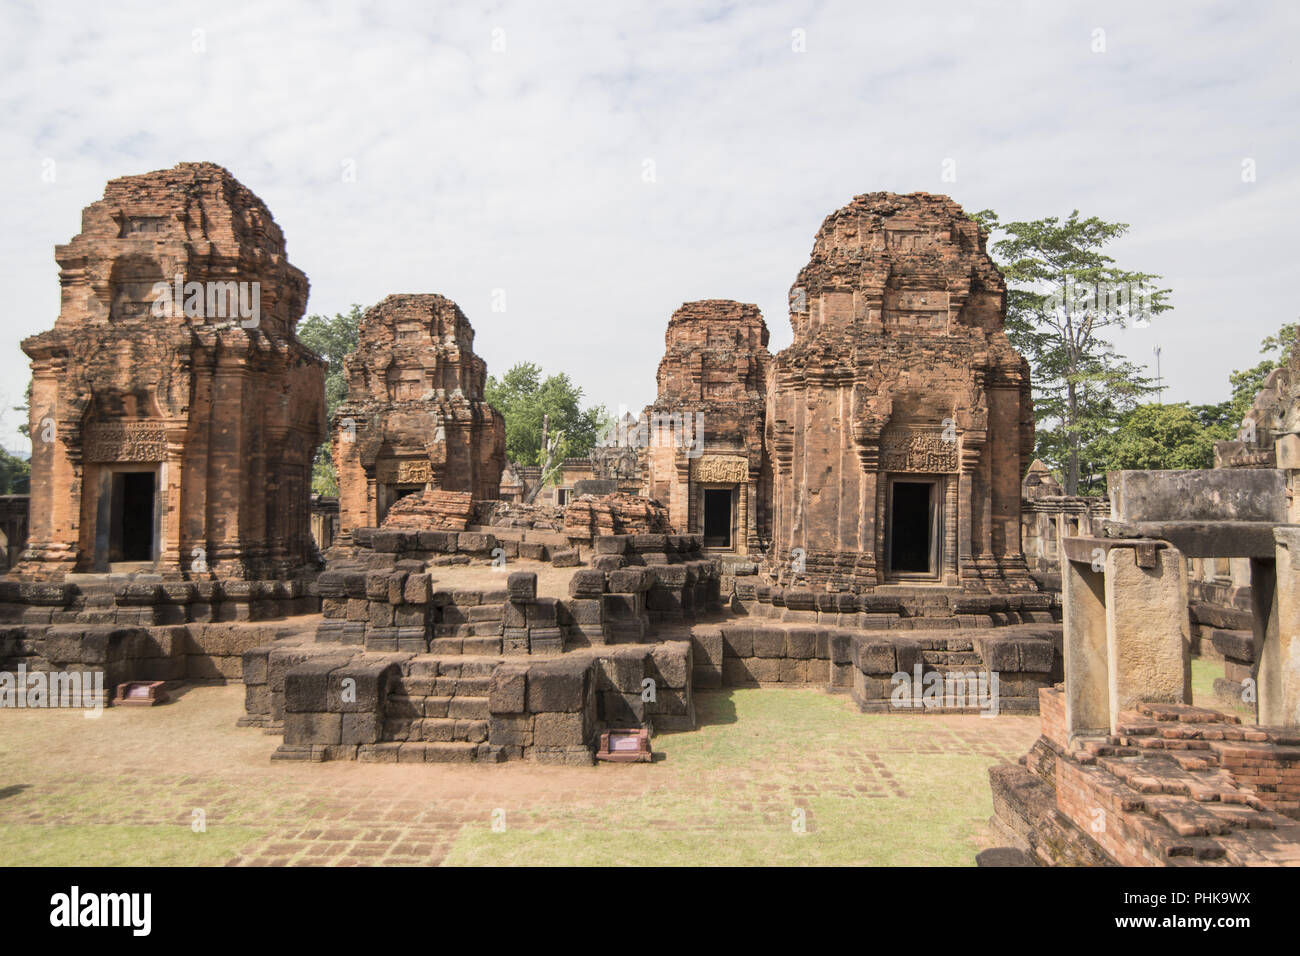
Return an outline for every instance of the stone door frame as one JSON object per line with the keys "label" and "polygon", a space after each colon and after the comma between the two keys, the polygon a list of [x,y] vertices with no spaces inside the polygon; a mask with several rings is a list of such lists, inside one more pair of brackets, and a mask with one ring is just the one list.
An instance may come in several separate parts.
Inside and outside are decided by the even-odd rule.
{"label": "stone door frame", "polygon": [[[949,476],[944,474],[923,474],[908,472],[891,472],[885,474],[882,528],[883,532],[881,572],[883,581],[890,583],[923,584],[942,584],[944,572],[944,516]],[[898,483],[927,484],[931,487],[930,499],[931,521],[929,549],[931,572],[897,572],[892,570],[893,496],[894,484]]]}
{"label": "stone door frame", "polygon": [[[165,484],[167,479],[165,463],[129,462],[96,462],[98,473],[94,544],[92,567],[96,573],[112,573],[115,565],[151,563],[155,568],[159,565],[164,549],[164,536],[163,507]],[[113,514],[113,485],[116,474],[149,473],[154,476],[154,486],[151,557],[148,562],[111,561],[111,545]]]}
{"label": "stone door frame", "polygon": [[719,553],[740,553],[739,539],[743,532],[740,510],[741,484],[733,482],[695,482],[696,511],[698,526],[695,532],[703,535],[705,526],[705,511],[706,491],[730,491],[730,535],[728,547],[704,546],[704,551]]}

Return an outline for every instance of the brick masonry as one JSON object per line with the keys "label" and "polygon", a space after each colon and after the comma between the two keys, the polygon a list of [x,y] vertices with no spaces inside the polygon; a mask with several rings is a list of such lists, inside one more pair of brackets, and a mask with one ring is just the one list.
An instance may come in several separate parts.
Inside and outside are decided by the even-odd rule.
{"label": "brick masonry", "polygon": [[1239,719],[1212,710],[1180,704],[1139,704],[1136,711],[1123,714],[1116,736],[1067,739],[1063,693],[1057,687],[1039,691],[1042,736],[1018,766],[1004,765],[990,769],[995,805],[995,826],[1041,866],[1101,862],[1128,866],[1245,865],[1300,865],[1300,733],[1240,724]]}

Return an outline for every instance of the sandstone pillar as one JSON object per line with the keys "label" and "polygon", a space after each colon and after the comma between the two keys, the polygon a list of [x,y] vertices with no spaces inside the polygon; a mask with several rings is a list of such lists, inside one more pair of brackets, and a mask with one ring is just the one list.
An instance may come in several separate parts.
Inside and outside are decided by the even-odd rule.
{"label": "sandstone pillar", "polygon": [[1170,546],[1156,547],[1153,556],[1138,547],[1112,547],[1105,556],[1105,583],[1110,729],[1115,732],[1121,711],[1132,710],[1138,702],[1190,703],[1190,627],[1185,566],[1182,554]]}
{"label": "sandstone pillar", "polygon": [[1063,611],[1066,730],[1068,734],[1103,734],[1110,726],[1110,697],[1108,673],[1106,594],[1104,572],[1094,569],[1090,562],[1065,560],[1062,567],[1062,591]]}
{"label": "sandstone pillar", "polygon": [[1258,721],[1260,725],[1293,728],[1300,727],[1300,527],[1279,527],[1273,532],[1276,543],[1276,562],[1252,561],[1252,591],[1256,604],[1254,619],[1258,667]]}
{"label": "sandstone pillar", "polygon": [[1190,630],[1185,562],[1180,551],[1158,540],[1075,537],[1062,539],[1063,568],[1064,660],[1066,683],[1066,729],[1069,734],[1115,733],[1120,715],[1140,702],[1190,703]]}

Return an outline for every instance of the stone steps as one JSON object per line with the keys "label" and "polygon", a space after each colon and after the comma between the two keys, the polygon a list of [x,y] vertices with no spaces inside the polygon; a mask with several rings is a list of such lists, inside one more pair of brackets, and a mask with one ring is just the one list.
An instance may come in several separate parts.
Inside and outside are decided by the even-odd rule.
{"label": "stone steps", "polygon": [[454,742],[483,743],[488,739],[489,727],[487,719],[475,720],[451,718],[425,718],[419,721],[419,727],[412,726],[412,739],[428,742],[450,743]]}
{"label": "stone steps", "polygon": [[955,651],[939,650],[922,650],[922,658],[925,664],[941,670],[946,668],[955,669],[984,669],[982,659],[978,653],[972,650]]}
{"label": "stone steps", "polygon": [[[504,751],[499,747],[494,747],[485,743],[412,741],[396,745],[396,763],[496,763],[504,760]],[[368,749],[381,752],[386,745],[380,744]]]}

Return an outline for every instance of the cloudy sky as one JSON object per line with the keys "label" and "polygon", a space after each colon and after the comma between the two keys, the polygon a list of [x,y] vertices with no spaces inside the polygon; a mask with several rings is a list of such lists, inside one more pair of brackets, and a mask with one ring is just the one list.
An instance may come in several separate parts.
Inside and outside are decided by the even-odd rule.
{"label": "cloudy sky", "polygon": [[[947,192],[970,212],[991,207],[1005,220],[1067,215],[1072,210],[1132,224],[1131,234],[1111,250],[1122,266],[1163,274],[1176,309],[1118,339],[1122,350],[1145,364],[1160,345],[1168,401],[1218,402],[1227,396],[1229,370],[1255,364],[1260,338],[1299,316],[1300,130],[1300,5],[1285,3],[745,2],[247,3],[3,1],[0,13],[0,266],[6,293],[0,365],[0,408],[20,403],[29,372],[18,341],[53,324],[59,305],[54,247],[79,231],[81,209],[101,196],[105,180],[202,159],[222,164],[266,202],[286,234],[290,259],[312,280],[308,312],[332,313],[397,292],[440,292],[459,302],[477,330],[476,348],[496,374],[523,359],[573,375],[591,401],[637,409],[651,399],[668,315],[684,301],[717,296],[760,304],[777,350],[791,341],[785,297],[824,216],[860,193],[876,190]],[[0,418],[0,444],[20,450],[17,413]]]}

